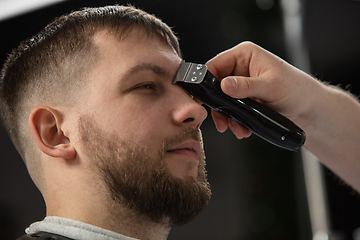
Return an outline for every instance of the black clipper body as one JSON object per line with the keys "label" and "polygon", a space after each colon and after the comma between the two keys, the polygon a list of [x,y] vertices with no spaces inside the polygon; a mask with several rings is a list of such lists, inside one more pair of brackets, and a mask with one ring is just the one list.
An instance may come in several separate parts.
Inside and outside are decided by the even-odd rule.
{"label": "black clipper body", "polygon": [[214,77],[210,71],[208,71],[206,65],[190,63],[182,61],[173,82],[181,86],[192,95],[213,109],[223,113],[246,127],[255,134],[269,142],[279,147],[293,151],[297,151],[304,143],[306,138],[304,131],[288,119],[275,111],[249,98],[241,99],[232,98],[225,94],[221,89],[219,80]]}

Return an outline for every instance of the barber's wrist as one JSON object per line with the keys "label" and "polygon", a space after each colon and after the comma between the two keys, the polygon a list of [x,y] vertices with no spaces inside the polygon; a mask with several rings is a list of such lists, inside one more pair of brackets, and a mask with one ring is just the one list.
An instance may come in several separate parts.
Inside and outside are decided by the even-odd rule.
{"label": "barber's wrist", "polygon": [[303,82],[306,87],[301,91],[302,97],[299,101],[301,104],[299,114],[292,120],[304,130],[308,137],[320,135],[325,123],[329,123],[331,121],[329,113],[334,109],[328,108],[330,103],[331,103],[332,91],[328,86],[322,83],[316,79],[308,75],[307,78],[307,83]]}

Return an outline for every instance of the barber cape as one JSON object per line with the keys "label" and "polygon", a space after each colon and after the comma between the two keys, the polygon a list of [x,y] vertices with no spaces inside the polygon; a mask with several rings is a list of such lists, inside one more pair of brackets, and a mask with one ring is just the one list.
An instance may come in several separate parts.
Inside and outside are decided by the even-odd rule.
{"label": "barber cape", "polygon": [[71,219],[53,216],[49,216],[42,221],[31,224],[24,232],[28,233],[17,240],[28,239],[62,239],[85,240],[135,240],[135,239],[101,228],[88,224]]}

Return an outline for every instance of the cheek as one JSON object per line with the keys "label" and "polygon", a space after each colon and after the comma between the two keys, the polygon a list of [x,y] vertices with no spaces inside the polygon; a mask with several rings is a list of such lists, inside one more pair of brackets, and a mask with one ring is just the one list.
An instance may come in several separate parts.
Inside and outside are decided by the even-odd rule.
{"label": "cheek", "polygon": [[168,101],[164,101],[161,99],[147,99],[146,101],[141,98],[136,98],[132,96],[126,96],[124,97],[111,99],[101,105],[97,104],[96,106],[92,105],[93,109],[92,114],[99,124],[103,127],[105,132],[116,134],[122,139],[138,143],[148,149],[158,149],[162,141],[171,134],[171,110]]}
{"label": "cheek", "polygon": [[110,130],[122,135],[121,137],[134,141],[148,148],[160,143],[168,135],[166,135],[170,127],[170,121],[169,114],[162,108],[155,107],[154,105],[146,106],[135,105],[129,109],[118,108],[112,119],[109,120],[109,126],[112,126]]}
{"label": "cheek", "polygon": [[141,144],[151,144],[156,142],[161,141],[165,138],[167,133],[169,129],[169,122],[167,117],[165,113],[148,110],[149,111],[143,111],[139,114],[137,118],[134,117],[131,121],[131,127],[130,131],[137,139]]}

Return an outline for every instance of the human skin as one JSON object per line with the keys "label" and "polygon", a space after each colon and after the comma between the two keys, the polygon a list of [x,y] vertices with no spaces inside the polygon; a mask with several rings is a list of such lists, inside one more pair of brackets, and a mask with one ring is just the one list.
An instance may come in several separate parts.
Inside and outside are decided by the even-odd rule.
{"label": "human skin", "polygon": [[[40,189],[44,197],[47,209],[47,215],[65,217],[91,224],[126,235],[144,239],[166,239],[170,229],[170,225],[151,222],[134,216],[133,212],[124,206],[115,206],[110,202],[106,185],[99,175],[94,174],[93,161],[83,148],[78,127],[80,116],[89,116],[104,133],[115,134],[121,139],[140,144],[153,159],[157,159],[159,149],[164,139],[172,137],[187,128],[199,129],[203,121],[207,116],[207,112],[200,102],[194,99],[179,86],[171,84],[181,60],[175,51],[156,36],[148,36],[141,30],[135,28],[124,37],[120,41],[106,31],[97,32],[93,42],[100,52],[97,64],[86,75],[86,83],[79,102],[70,107],[51,104],[34,108],[29,117],[29,126],[41,157],[43,183]],[[169,172],[178,178],[191,178],[196,179],[198,175],[199,157],[201,142],[190,139],[165,150],[164,161]]]}
{"label": "human skin", "polygon": [[[141,145],[150,152],[151,156],[157,156],[161,143],[164,139],[172,136],[187,127],[198,129],[207,115],[206,111],[200,103],[196,101],[178,86],[172,84],[172,80],[181,61],[180,57],[169,47],[161,42],[156,38],[139,37],[140,33],[135,30],[120,42],[105,33],[100,33],[95,40],[95,44],[100,46],[102,59],[89,80],[92,93],[82,106],[82,113],[92,116],[100,125],[105,133],[117,132],[123,138]],[[168,151],[165,156],[170,171],[179,178],[190,176],[196,178],[197,174],[198,156],[200,149],[199,143],[194,141],[187,141],[178,151]],[[194,153],[190,148],[196,149]],[[173,146],[174,150],[179,147]]]}
{"label": "human skin", "polygon": [[[359,146],[360,140],[360,105],[357,99],[350,94],[336,87],[324,84],[298,69],[292,66],[273,54],[250,42],[244,42],[216,56],[207,63],[209,70],[217,77],[222,80],[221,85],[223,92],[235,98],[242,98],[249,97],[257,99],[292,120],[306,132],[306,138],[305,147],[318,157],[320,161],[358,191],[360,191],[360,150]],[[239,124],[214,111],[212,115],[217,128],[221,133],[229,127],[239,139],[250,136],[251,132]]]}

